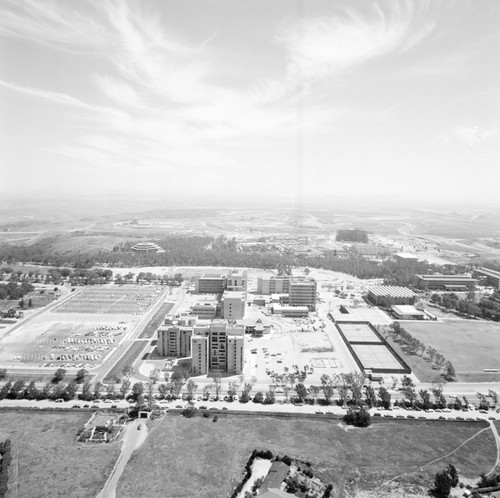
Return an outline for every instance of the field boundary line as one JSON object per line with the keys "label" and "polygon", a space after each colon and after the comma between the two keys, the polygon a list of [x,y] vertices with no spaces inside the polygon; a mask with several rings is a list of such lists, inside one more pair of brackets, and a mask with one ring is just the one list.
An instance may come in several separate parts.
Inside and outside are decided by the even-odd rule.
{"label": "field boundary line", "polygon": [[487,476],[493,473],[496,468],[500,465],[500,436],[494,423],[495,422],[490,420],[490,422],[489,420],[491,430],[492,430],[496,445],[497,449],[497,457],[495,463],[493,467],[486,475]]}
{"label": "field boundary line", "polygon": [[[413,474],[419,470],[431,465],[452,455],[469,442],[485,431],[488,431],[492,428],[489,426],[482,429],[472,436],[467,439],[451,452],[423,465],[418,466],[418,468],[412,472],[408,472],[400,474],[384,482],[374,489],[379,489],[384,486],[403,476]],[[497,459],[498,457],[498,451],[497,453]]]}

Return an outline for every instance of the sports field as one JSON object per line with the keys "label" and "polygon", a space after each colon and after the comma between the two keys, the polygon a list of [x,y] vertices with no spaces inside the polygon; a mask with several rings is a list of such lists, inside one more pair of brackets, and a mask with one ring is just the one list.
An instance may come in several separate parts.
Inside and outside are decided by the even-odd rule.
{"label": "sports field", "polygon": [[357,357],[358,357],[365,369],[370,369],[374,370],[379,369],[387,370],[392,369],[397,370],[403,368],[403,367],[397,359],[383,343],[378,344],[353,344],[351,345]]}
{"label": "sports field", "polygon": [[[483,423],[452,423],[409,421],[379,421],[367,429],[346,428],[336,420],[322,420],[266,417],[246,415],[225,415],[219,411],[218,423],[198,415],[190,419],[177,415],[168,415],[150,434],[147,440],[131,458],[117,487],[117,497],[190,497],[219,498],[229,496],[241,477],[246,462],[254,448],[261,448],[309,461],[314,474],[334,486],[332,496],[343,498],[356,495],[348,492],[360,489],[373,491],[380,484],[399,475],[398,483],[423,484],[428,490],[432,483],[435,473],[449,463],[454,463],[467,477],[477,477],[480,472],[490,470],[496,459],[496,448],[491,430],[477,434],[487,426]],[[431,462],[452,452],[468,439],[478,434],[449,457],[427,466]],[[375,492],[371,492],[370,497],[380,496]],[[397,496],[410,496],[401,491]]]}
{"label": "sports field", "polygon": [[421,340],[424,344],[432,346],[444,355],[446,359],[451,361],[456,371],[458,380],[471,381],[483,381],[500,379],[500,373],[492,373],[484,372],[484,369],[500,369],[500,323],[471,320],[452,319],[439,322],[404,322],[404,328],[415,337]]}
{"label": "sports field", "polygon": [[355,342],[372,342],[383,343],[380,339],[367,324],[363,323],[339,323],[338,326],[340,327],[346,338],[350,343]]}

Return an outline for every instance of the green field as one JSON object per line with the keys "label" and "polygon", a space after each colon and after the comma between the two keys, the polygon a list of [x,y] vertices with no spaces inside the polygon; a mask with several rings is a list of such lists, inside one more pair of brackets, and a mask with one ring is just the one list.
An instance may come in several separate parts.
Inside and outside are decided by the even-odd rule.
{"label": "green field", "polygon": [[453,319],[440,322],[406,322],[402,325],[407,331],[427,345],[431,345],[444,355],[446,359],[451,361],[457,373],[457,380],[470,382],[479,381],[500,381],[500,373],[486,373],[482,369],[495,368],[500,368],[500,358],[498,354],[500,342],[500,323],[471,320]]}
{"label": "green field", "polygon": [[110,383],[115,382],[115,377],[121,379],[123,370],[127,366],[131,366],[140,355],[148,343],[148,341],[140,340],[135,340],[130,346],[125,353],[108,373],[104,379],[104,383]]}
{"label": "green field", "polygon": [[190,497],[221,498],[229,496],[241,477],[245,464],[254,448],[266,448],[311,462],[313,472],[325,481],[334,484],[334,497],[345,497],[347,490],[372,490],[371,496],[377,496],[374,489],[383,482],[401,474],[411,474],[398,479],[401,485],[422,485],[430,488],[435,473],[449,463],[454,463],[462,475],[475,478],[483,470],[489,471],[496,460],[496,448],[491,431],[487,430],[473,439],[451,456],[428,467],[424,465],[453,451],[462,443],[485,427],[485,423],[451,423],[415,421],[378,421],[367,429],[346,428],[336,420],[295,419],[241,415],[219,415],[218,423],[214,423],[211,418],[196,417],[189,419],[176,415],[167,416],[152,432],[144,444],[131,458],[117,488],[117,497]]}
{"label": "green field", "polygon": [[54,412],[0,411],[0,441],[10,437],[12,443],[13,457],[9,472],[9,480],[10,496],[17,496],[25,498],[62,497],[94,497],[103,486],[119,454],[119,445],[114,443],[104,444],[83,444],[74,442],[78,431],[90,417],[89,413]]}

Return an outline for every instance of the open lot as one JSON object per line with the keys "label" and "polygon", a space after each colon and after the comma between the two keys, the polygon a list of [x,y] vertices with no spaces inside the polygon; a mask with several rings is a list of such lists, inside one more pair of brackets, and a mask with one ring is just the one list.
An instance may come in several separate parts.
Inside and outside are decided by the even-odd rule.
{"label": "open lot", "polygon": [[76,435],[90,417],[90,413],[52,412],[2,411],[0,413],[0,440],[11,438],[13,450],[13,458],[9,473],[9,488],[14,490],[11,495],[25,498],[62,497],[94,497],[105,482],[119,453],[119,445],[114,443],[96,445],[76,443]]}
{"label": "open lot", "polygon": [[210,418],[196,417],[189,419],[178,416],[167,416],[157,427],[130,460],[117,488],[117,495],[121,497],[147,496],[152,497],[172,496],[218,498],[229,495],[241,477],[244,466],[253,449],[262,448],[310,461],[315,474],[334,485],[334,497],[345,497],[347,488],[372,490],[388,479],[403,474],[398,480],[409,484],[418,484],[429,487],[436,472],[449,463],[453,463],[468,477],[477,477],[482,470],[490,470],[496,459],[496,448],[491,431],[487,430],[468,442],[454,454],[435,464],[425,465],[451,452],[486,426],[479,423],[450,423],[410,421],[379,421],[367,429],[348,429],[336,420],[321,420],[232,415],[222,416],[219,412],[219,420],[214,424]]}
{"label": "open lot", "polygon": [[500,343],[500,323],[471,320],[454,319],[437,322],[406,322],[402,325],[407,331],[427,345],[431,345],[453,363],[457,376],[457,380],[464,381],[500,381],[500,373],[485,373],[483,369],[500,369],[499,347]]}

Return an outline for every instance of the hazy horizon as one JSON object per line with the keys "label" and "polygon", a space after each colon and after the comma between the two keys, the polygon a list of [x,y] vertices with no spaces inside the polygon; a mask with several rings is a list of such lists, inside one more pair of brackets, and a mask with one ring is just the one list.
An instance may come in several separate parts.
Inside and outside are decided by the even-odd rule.
{"label": "hazy horizon", "polygon": [[209,204],[265,202],[299,206],[360,202],[416,206],[431,205],[498,206],[500,121],[499,48],[500,3],[490,0],[372,2],[317,0],[291,2],[287,0],[187,0],[128,2],[5,0],[0,6],[0,96],[3,110],[0,117],[2,196],[26,200],[95,196],[165,199],[165,203]]}

